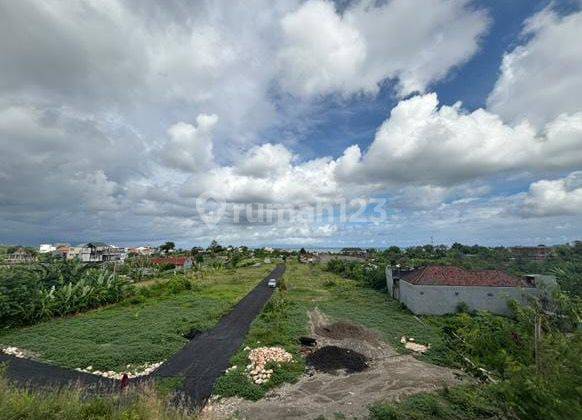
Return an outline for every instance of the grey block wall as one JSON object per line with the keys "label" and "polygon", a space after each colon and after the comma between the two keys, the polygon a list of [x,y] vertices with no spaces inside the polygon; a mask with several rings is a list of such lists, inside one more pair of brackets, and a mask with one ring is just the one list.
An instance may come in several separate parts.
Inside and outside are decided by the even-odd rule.
{"label": "grey block wall", "polygon": [[538,294],[538,289],[532,288],[498,287],[466,286],[436,286],[416,285],[400,280],[400,301],[406,305],[413,313],[439,315],[456,312],[458,305],[462,302],[466,303],[470,310],[486,310],[498,314],[507,315],[512,314],[507,304],[508,300],[515,299],[518,303],[526,304],[528,296],[534,296]]}

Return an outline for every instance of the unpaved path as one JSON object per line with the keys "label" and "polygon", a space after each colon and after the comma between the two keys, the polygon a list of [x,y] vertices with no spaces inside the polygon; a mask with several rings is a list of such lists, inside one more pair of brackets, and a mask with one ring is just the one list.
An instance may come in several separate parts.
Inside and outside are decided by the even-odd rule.
{"label": "unpaved path", "polygon": [[386,343],[382,342],[374,333],[361,327],[360,332],[353,337],[346,337],[339,339],[325,337],[316,333],[328,321],[320,312],[314,311],[310,314],[312,334],[318,340],[318,347],[333,345],[350,349],[366,355],[369,359],[369,368],[364,371],[347,375],[343,374],[334,375],[316,372],[302,378],[298,383],[286,385],[269,393],[267,397],[257,402],[252,402],[236,398],[225,399],[207,406],[202,414],[208,419],[234,418],[249,419],[313,419],[322,416],[330,420],[342,415],[348,418],[367,418],[369,414],[368,406],[379,401],[394,401],[415,393],[435,390],[446,385],[450,386],[460,384],[462,376],[459,372],[420,361],[413,356],[399,354]]}
{"label": "unpaved path", "polygon": [[223,317],[215,328],[197,335],[177,353],[152,374],[159,377],[184,377],[183,391],[193,404],[202,406],[211,394],[215,382],[218,378],[228,368],[230,359],[242,344],[252,322],[261,311],[271,296],[274,289],[267,287],[267,281],[272,278],[279,280],[285,271],[285,267],[282,263],[276,267],[260,284],[241,300],[237,304],[229,314]]}

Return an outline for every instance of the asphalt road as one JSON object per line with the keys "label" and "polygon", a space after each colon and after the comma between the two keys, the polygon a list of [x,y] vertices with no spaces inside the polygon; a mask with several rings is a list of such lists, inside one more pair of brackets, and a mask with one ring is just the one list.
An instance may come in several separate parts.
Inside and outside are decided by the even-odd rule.
{"label": "asphalt road", "polygon": [[[193,405],[202,406],[211,394],[214,384],[227,368],[231,358],[241,345],[255,317],[260,313],[272,294],[274,289],[267,287],[267,281],[272,278],[280,279],[286,267],[282,264],[277,267],[250,292],[236,304],[232,311],[221,319],[216,327],[197,335],[179,351],[148,377],[138,378],[130,382],[141,382],[152,377],[184,377],[183,392]],[[22,386],[34,388],[58,388],[71,385],[82,385],[88,393],[105,393],[119,389],[120,382],[102,377],[31,360],[18,358],[0,353],[0,363],[6,362],[5,374],[8,379]]]}
{"label": "asphalt road", "polygon": [[270,298],[274,289],[267,287],[267,281],[272,278],[279,280],[285,271],[285,267],[282,263],[274,269],[267,277],[238,303],[229,314],[223,317],[215,328],[197,335],[177,353],[156,371],[152,375],[159,377],[184,377],[183,391],[193,404],[201,407],[211,394],[215,382],[224,372],[228,368],[230,359],[240,347],[253,321]]}
{"label": "asphalt road", "polygon": [[60,388],[65,386],[76,385],[83,386],[88,392],[106,392],[112,390],[119,389],[119,382],[99,376],[57,366],[31,360],[18,358],[0,353],[0,363],[6,364],[5,376],[11,381],[23,387],[39,389],[48,388]]}

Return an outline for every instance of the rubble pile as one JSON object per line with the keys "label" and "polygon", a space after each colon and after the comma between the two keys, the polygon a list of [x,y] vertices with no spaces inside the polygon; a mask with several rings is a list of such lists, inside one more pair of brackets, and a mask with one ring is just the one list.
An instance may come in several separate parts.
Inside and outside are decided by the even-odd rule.
{"label": "rubble pile", "polygon": [[27,358],[27,355],[25,351],[13,346],[7,346],[9,347],[2,348],[2,352],[8,355],[11,355],[18,358]]}
{"label": "rubble pile", "polygon": [[248,357],[250,362],[246,367],[247,373],[252,381],[257,384],[261,384],[267,382],[270,378],[273,372],[273,369],[267,369],[266,367],[268,363],[288,363],[292,361],[292,355],[280,347],[260,347],[251,350]]}
{"label": "rubble pile", "polygon": [[121,380],[126,373],[128,378],[133,378],[150,375],[154,370],[161,366],[163,362],[158,362],[156,363],[148,363],[141,365],[136,366],[129,364],[126,366],[127,372],[103,371],[97,370],[90,366],[89,366],[84,369],[79,368],[74,369],[81,372],[88,373],[112,379]]}
{"label": "rubble pile", "polygon": [[427,352],[430,348],[430,343],[429,345],[425,345],[417,343],[416,343],[414,338],[410,337],[402,336],[400,342],[405,345],[404,346],[405,348],[414,351],[412,352],[423,353]]}

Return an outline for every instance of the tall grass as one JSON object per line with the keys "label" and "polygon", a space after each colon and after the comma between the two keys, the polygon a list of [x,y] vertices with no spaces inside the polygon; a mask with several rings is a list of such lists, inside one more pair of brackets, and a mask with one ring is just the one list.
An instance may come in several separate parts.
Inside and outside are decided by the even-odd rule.
{"label": "tall grass", "polygon": [[172,405],[162,397],[153,385],[147,384],[136,387],[125,392],[110,395],[87,397],[83,392],[81,388],[73,387],[52,391],[48,390],[42,391],[19,388],[11,384],[0,374],[0,419],[40,419],[47,420],[120,419],[145,420],[194,419],[195,415],[183,405],[179,406]]}

